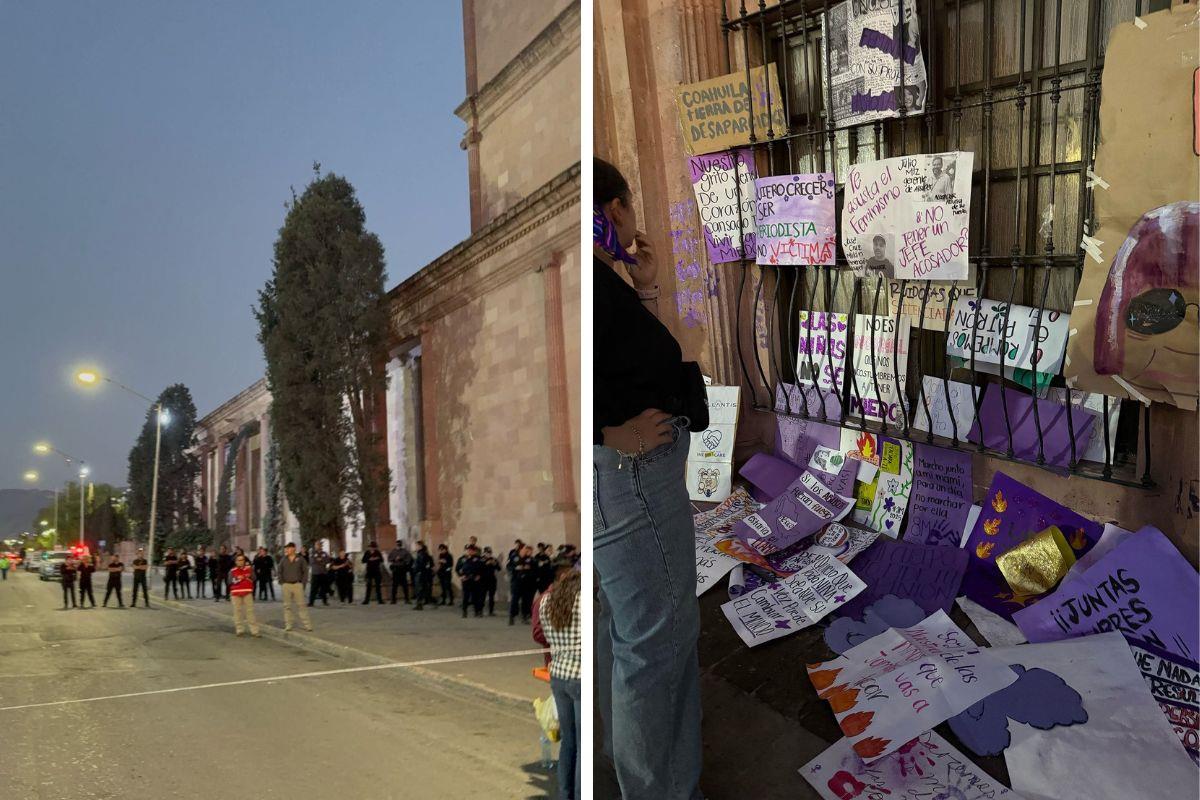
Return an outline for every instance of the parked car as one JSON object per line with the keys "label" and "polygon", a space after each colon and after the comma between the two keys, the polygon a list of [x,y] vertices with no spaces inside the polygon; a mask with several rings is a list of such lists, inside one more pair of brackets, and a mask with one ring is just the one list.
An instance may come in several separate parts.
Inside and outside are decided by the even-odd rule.
{"label": "parked car", "polygon": [[43,553],[41,562],[39,568],[39,578],[44,581],[49,580],[61,580],[61,571],[63,563],[72,556],[71,551],[48,551]]}
{"label": "parked car", "polygon": [[41,555],[42,555],[40,551],[31,551],[27,551],[27,556],[23,563],[25,571],[30,572],[36,572],[40,571]]}

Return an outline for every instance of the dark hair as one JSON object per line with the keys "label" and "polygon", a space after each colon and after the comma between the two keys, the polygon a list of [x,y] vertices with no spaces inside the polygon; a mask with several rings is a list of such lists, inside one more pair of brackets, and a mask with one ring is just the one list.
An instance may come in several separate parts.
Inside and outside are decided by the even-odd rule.
{"label": "dark hair", "polygon": [[885,236],[881,234],[877,234],[873,237],[872,242],[874,243],[878,242],[882,243],[886,246],[887,241]]}
{"label": "dark hair", "polygon": [[605,160],[598,158],[593,158],[594,203],[598,205],[604,205],[615,199],[620,199],[622,203],[628,205],[631,200],[630,188],[627,181],[617,168]]}

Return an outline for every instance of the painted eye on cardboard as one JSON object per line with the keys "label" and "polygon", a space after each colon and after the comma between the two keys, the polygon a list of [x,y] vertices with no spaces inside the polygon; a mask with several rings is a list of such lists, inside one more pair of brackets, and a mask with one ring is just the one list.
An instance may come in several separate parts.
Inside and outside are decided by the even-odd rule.
{"label": "painted eye on cardboard", "polygon": [[1154,335],[1169,332],[1179,325],[1184,319],[1189,306],[1199,306],[1195,303],[1188,303],[1178,290],[1170,288],[1157,288],[1145,292],[1130,300],[1126,316],[1127,330],[1144,335]]}

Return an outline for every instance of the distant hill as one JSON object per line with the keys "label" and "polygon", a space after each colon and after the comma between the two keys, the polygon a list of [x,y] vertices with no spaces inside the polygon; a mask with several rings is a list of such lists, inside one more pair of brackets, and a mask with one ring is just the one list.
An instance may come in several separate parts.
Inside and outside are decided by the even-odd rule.
{"label": "distant hill", "polygon": [[31,530],[31,526],[38,511],[53,502],[53,492],[39,489],[0,489],[0,537],[7,538]]}

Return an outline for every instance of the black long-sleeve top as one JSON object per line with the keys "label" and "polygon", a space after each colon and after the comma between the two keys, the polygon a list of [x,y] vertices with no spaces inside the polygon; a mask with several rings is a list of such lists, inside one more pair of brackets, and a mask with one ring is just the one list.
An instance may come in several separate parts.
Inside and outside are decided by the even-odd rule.
{"label": "black long-sleeve top", "polygon": [[684,410],[682,351],[677,341],[661,321],[642,304],[635,290],[620,277],[612,267],[598,259],[594,259],[594,431],[594,444],[603,444],[602,428],[619,426],[650,408],[678,415]]}

